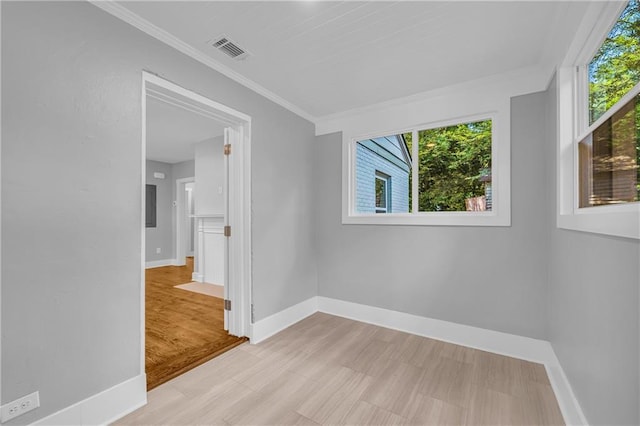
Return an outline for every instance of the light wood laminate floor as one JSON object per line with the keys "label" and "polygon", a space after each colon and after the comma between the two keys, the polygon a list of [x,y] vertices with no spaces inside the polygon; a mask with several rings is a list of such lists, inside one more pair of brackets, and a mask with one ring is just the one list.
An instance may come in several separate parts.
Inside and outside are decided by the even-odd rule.
{"label": "light wood laminate floor", "polygon": [[537,364],[438,341],[325,314],[317,313],[257,345],[243,344],[148,393],[148,405],[120,420],[117,424],[228,425],[266,425],[285,424],[318,425],[362,424],[375,425],[402,424],[425,425],[558,425],[564,423],[544,367]]}

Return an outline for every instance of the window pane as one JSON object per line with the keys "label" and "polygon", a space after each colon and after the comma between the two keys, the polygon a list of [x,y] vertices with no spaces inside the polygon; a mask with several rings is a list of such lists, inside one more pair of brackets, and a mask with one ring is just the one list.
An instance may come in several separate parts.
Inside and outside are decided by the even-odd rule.
{"label": "window pane", "polygon": [[[412,192],[413,184],[413,170],[410,170],[408,183],[409,187],[408,206],[408,211],[413,213],[413,190]],[[401,134],[404,139],[407,149],[410,159],[413,155],[412,140],[413,135],[412,132]]]}
{"label": "window pane", "polygon": [[589,65],[589,123],[593,123],[635,86],[640,80],[640,0],[632,0],[625,9]]}
{"label": "window pane", "polygon": [[640,143],[640,94],[627,104],[601,125],[588,137],[579,143],[579,207],[586,207],[640,201]]}
{"label": "window pane", "polygon": [[492,204],[491,173],[491,120],[482,121],[426,130],[418,132],[419,162],[418,190],[419,194],[419,211],[476,211],[491,210]]}
{"label": "window pane", "polygon": [[355,149],[355,172],[356,188],[355,211],[359,213],[405,213],[410,211],[410,190],[411,158],[410,151],[403,136],[399,134],[357,141]]}
{"label": "window pane", "polygon": [[386,209],[387,205],[386,198],[387,198],[386,189],[386,180],[380,179],[376,179],[376,207]]}
{"label": "window pane", "polygon": [[375,187],[376,213],[386,213],[389,206],[391,205],[390,200],[388,200],[388,189],[390,182],[390,177],[383,174],[379,172],[376,172]]}

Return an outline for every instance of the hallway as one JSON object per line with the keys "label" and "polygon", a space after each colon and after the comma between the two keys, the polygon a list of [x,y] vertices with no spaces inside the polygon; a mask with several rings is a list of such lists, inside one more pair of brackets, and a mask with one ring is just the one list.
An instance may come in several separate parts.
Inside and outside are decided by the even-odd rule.
{"label": "hallway", "polygon": [[223,299],[176,288],[174,286],[190,282],[193,269],[193,257],[188,257],[186,266],[170,266],[146,269],[146,335],[145,352],[147,383],[147,390],[151,389],[203,363],[245,341],[244,339],[228,335],[224,329],[223,316]]}

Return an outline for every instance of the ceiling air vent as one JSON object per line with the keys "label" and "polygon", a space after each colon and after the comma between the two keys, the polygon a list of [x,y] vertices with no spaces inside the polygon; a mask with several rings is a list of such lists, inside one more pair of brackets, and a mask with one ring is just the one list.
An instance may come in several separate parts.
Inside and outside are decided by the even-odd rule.
{"label": "ceiling air vent", "polygon": [[239,60],[245,59],[249,55],[247,51],[241,48],[235,43],[226,36],[222,35],[212,40],[210,43],[213,47],[221,51],[229,56],[234,59]]}

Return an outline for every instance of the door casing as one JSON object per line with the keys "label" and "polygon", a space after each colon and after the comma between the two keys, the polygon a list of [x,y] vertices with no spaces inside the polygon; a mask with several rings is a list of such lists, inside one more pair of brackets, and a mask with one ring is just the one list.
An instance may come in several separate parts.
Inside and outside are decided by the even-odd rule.
{"label": "door casing", "polygon": [[[251,117],[245,114],[162,78],[152,72],[142,71],[141,156],[141,187],[145,188],[146,166],[146,101],[148,96],[225,123],[238,136],[232,139],[231,154],[224,160],[228,168],[225,173],[228,177],[227,213],[225,217],[225,225],[231,226],[231,236],[227,238],[228,252],[225,285],[225,297],[230,300],[232,309],[227,314],[228,320],[227,324],[229,333],[233,335],[250,337],[252,294],[251,252]],[[140,298],[141,302],[140,331],[141,340],[140,359],[141,371],[145,372],[145,258],[145,211],[141,208],[140,216],[141,226],[141,267]],[[141,206],[144,205],[144,193],[141,189]]]}

